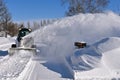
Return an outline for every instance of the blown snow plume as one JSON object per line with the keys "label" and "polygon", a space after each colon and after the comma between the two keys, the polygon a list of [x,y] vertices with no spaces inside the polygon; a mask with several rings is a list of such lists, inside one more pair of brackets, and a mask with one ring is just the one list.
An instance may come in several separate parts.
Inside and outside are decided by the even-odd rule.
{"label": "blown snow plume", "polygon": [[70,55],[74,53],[74,45],[73,45],[75,41],[84,41],[88,44],[92,44],[102,39],[107,37],[118,36],[120,35],[120,17],[117,15],[111,12],[107,12],[109,13],[89,14],[81,14],[71,17],[64,18],[55,22],[53,22],[55,23],[48,26],[45,26],[45,27],[38,30],[29,35],[29,36],[33,36],[35,40],[35,43],[40,44],[42,44],[37,46],[40,50],[41,55],[52,57],[55,56],[66,56]]}
{"label": "blown snow plume", "polygon": [[[110,38],[109,40],[109,37],[119,37],[120,35],[120,16],[111,12],[107,12],[109,13],[90,14],[80,14],[72,17],[68,17],[57,21],[55,23],[40,29],[36,31],[29,35],[27,36],[31,36],[34,37],[37,48],[38,49],[40,50],[40,55],[45,57],[49,59],[51,59],[55,62],[64,62],[62,61],[66,59],[66,60],[70,65],[70,67],[74,70],[78,70],[78,72],[77,74],[73,74],[75,79],[79,79],[82,76],[86,74],[88,74],[84,77],[88,77],[92,76],[91,78],[95,77],[95,76],[99,77],[101,76],[113,78],[114,76],[109,77],[111,76],[109,75],[114,75],[118,76],[120,74],[116,75],[116,72],[112,71],[110,73],[110,69],[106,67],[109,65],[112,65],[112,63],[109,63],[109,57],[106,58],[103,54],[103,53],[112,49],[115,49],[120,46],[114,45],[114,44],[116,40],[120,41],[116,38],[112,39]],[[76,42],[77,41],[83,41],[87,43],[87,45],[93,45],[88,48],[76,53],[75,52],[74,42]],[[104,45],[104,42],[106,43],[110,43],[112,44]],[[113,46],[108,48],[106,47],[104,46],[108,46],[111,45]],[[70,56],[72,61],[70,63],[69,60]],[[111,62],[115,62],[118,58],[114,60]],[[97,42],[100,40],[102,40],[101,42]],[[81,70],[82,71],[84,72],[81,73]],[[110,41],[111,39],[112,41],[112,42]],[[107,73],[108,75],[108,76],[106,75]]]}

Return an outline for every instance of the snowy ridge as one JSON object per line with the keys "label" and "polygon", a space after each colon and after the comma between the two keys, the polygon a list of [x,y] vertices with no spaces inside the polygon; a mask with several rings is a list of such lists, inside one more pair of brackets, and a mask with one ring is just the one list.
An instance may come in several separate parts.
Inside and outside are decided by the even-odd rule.
{"label": "snowy ridge", "polygon": [[27,64],[25,69],[23,71],[19,76],[17,79],[18,80],[29,80],[31,78],[29,77],[33,75],[31,75],[33,70],[35,66],[35,62],[33,62],[30,58],[30,60]]}
{"label": "snowy ridge", "polygon": [[95,47],[88,47],[90,48],[86,48],[82,50],[77,50],[73,56],[72,55],[71,60],[73,67],[73,69],[76,70],[87,71],[92,69],[98,66],[99,66],[100,60],[102,56],[102,55],[98,50],[97,51]]}
{"label": "snowy ridge", "polygon": [[93,45],[92,46],[96,47],[97,52],[95,52],[95,49],[89,48],[84,48],[86,49],[76,51],[74,56],[71,57],[73,67],[74,75],[75,80],[83,79],[87,80],[91,79],[96,80],[101,79],[99,80],[106,79],[104,80],[120,79],[120,64],[119,60],[120,56],[119,51],[120,53],[120,46],[118,44],[120,40],[120,38],[116,37],[110,37],[112,38],[108,38],[101,40]]}
{"label": "snowy ridge", "polygon": [[103,53],[109,51],[113,49],[119,48],[120,47],[119,42],[120,44],[120,38],[116,37],[108,37],[110,38],[105,38],[94,44],[94,46],[98,49]]}
{"label": "snowy ridge", "polygon": [[[2,80],[11,79],[15,80],[13,79],[17,80],[16,79],[22,71],[24,69],[25,65],[29,60],[30,56],[29,58],[29,54],[28,56],[27,54],[25,58],[25,53],[24,56],[23,54],[20,54],[20,56],[18,52],[18,55],[14,55],[15,56],[8,57],[8,59],[1,61],[0,66],[0,79]],[[19,52],[22,53],[23,53],[25,52]]]}

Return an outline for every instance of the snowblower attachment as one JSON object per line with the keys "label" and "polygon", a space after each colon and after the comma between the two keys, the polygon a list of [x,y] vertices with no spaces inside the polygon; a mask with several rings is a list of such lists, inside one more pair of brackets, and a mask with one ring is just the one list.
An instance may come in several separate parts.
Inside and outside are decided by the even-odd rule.
{"label": "snowblower attachment", "polygon": [[18,35],[16,44],[12,44],[11,48],[8,50],[9,55],[14,55],[12,54],[18,53],[22,51],[22,52],[31,54],[35,55],[36,53],[36,46],[34,45],[34,41],[32,37],[23,37],[25,36],[31,32],[31,30],[26,28],[23,28],[19,30],[19,34]]}
{"label": "snowblower attachment", "polygon": [[12,55],[16,53],[16,54],[24,51],[24,52],[34,55],[36,54],[36,49],[34,48],[24,48],[21,47],[17,48],[10,48],[8,51],[9,55]]}

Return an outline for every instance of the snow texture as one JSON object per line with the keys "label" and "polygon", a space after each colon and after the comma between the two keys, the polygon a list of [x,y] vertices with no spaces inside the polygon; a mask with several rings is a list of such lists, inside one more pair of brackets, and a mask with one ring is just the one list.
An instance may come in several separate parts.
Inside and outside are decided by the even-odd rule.
{"label": "snow texture", "polygon": [[[101,73],[102,74],[107,72],[107,70],[102,65],[102,60],[104,65],[105,63],[103,57],[105,53],[106,52],[120,47],[119,45],[120,39],[119,41],[120,31],[120,17],[117,15],[111,12],[107,12],[109,13],[90,14],[81,14],[71,17],[64,18],[58,21],[57,21],[53,24],[45,27],[36,31],[29,35],[34,37],[36,43],[39,44],[43,44],[41,45],[37,45],[37,46],[40,50],[40,55],[43,56],[47,57],[47,59],[52,60],[56,62],[60,63],[63,61],[64,57],[72,67],[73,70],[76,70],[80,72],[84,72],[85,74],[88,72],[93,72],[90,70],[93,70],[99,68],[98,72],[97,73],[101,72],[99,77],[101,77]],[[83,41],[87,43],[88,47],[84,48],[86,49],[81,49],[77,51],[75,51],[74,42],[76,42],[77,41]],[[118,57],[114,62],[116,61],[117,62],[113,64],[117,64],[119,59]],[[109,76],[114,77],[111,72]],[[93,73],[95,74],[89,73],[92,75],[98,75],[95,73]],[[80,78],[82,73],[80,75],[76,75]],[[103,75],[102,75],[103,78],[105,76]],[[38,35],[36,34],[41,33]],[[89,74],[88,75],[85,76],[89,76]],[[119,66],[120,66],[120,65],[116,65]],[[100,67],[102,66],[103,68]]]}
{"label": "snow texture", "polygon": [[[9,80],[13,79],[18,80],[50,80],[48,79],[55,80],[69,80],[74,78],[76,80],[95,80],[102,79],[113,80],[120,79],[120,61],[119,63],[120,55],[120,45],[119,47],[120,41],[120,17],[112,12],[105,12],[107,13],[86,14],[82,14],[76,15],[72,17],[67,17],[59,20],[50,25],[44,27],[37,30],[26,36],[24,37],[33,37],[36,45],[37,51],[37,56],[33,56],[31,57],[28,52],[19,52],[18,55],[13,55],[15,56],[9,57],[8,55],[0,57],[0,79],[5,80]],[[82,49],[75,49],[74,42],[76,42],[77,41],[82,41],[87,43],[87,47]],[[3,44],[0,48],[1,50],[5,48],[6,49],[10,48],[7,45]],[[12,44],[12,41],[8,39],[8,43],[10,41]],[[2,54],[5,53],[4,51]]]}

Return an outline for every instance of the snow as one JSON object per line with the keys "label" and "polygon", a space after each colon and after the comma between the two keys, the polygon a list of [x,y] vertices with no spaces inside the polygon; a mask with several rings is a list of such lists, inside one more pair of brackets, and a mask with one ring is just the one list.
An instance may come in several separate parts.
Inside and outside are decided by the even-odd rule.
{"label": "snow", "polygon": [[[24,68],[26,63],[29,61],[30,55],[29,54],[25,52],[25,54],[24,51],[20,51],[22,52],[18,52],[17,56],[16,54],[13,56],[9,56],[11,57],[7,56],[7,58],[4,59],[4,57],[0,64],[0,78],[1,80],[5,80],[7,79],[10,80],[8,79],[12,80],[10,79],[15,80],[16,78],[17,77],[18,77],[21,72],[22,72]],[[24,55],[23,57],[23,52],[24,54]]]}
{"label": "snow", "polygon": [[82,49],[84,50],[77,50],[75,53],[71,58],[73,67],[73,70],[75,74],[74,75],[76,80],[79,79],[84,79],[88,80],[94,78],[95,80],[100,79],[106,79],[110,80],[114,78],[119,79],[120,77],[120,64],[119,60],[120,56],[119,51],[120,53],[120,45],[118,43],[120,42],[120,38],[118,37],[108,37],[110,38],[106,38],[101,40],[97,42],[93,45],[92,45],[88,48]]}
{"label": "snow", "polygon": [[[34,68],[32,73],[29,79],[30,80],[39,80],[41,77],[41,80],[44,79],[42,80],[47,79],[45,80],[54,79],[55,80],[56,79],[60,79],[61,75],[58,73],[51,71],[53,70],[46,69],[44,68],[48,68],[43,66],[45,65],[40,65],[46,63],[42,61],[39,62],[35,62],[36,66],[35,64],[35,68]],[[37,74],[34,73],[38,72],[37,73]],[[34,62],[34,61],[33,60],[33,62]],[[47,72],[47,73],[46,74],[46,72]]]}
{"label": "snow", "polygon": [[1,46],[0,44],[0,50],[4,50],[2,51],[8,50],[8,49],[11,45],[12,44],[14,43],[14,39],[2,37],[0,37],[0,42]]}
{"label": "snow", "polygon": [[97,49],[98,49],[103,53],[109,51],[113,49],[119,48],[120,47],[119,42],[120,44],[120,38],[116,37],[108,37],[110,38],[105,38],[94,44],[94,47],[95,45]]}
{"label": "snow", "polygon": [[8,38],[0,37],[0,45],[1,43],[0,48],[0,80],[16,80],[16,79],[23,70],[25,66],[29,60],[29,59],[31,55],[23,51],[17,52],[16,55],[12,56],[9,56],[7,51],[11,46],[11,45],[15,43],[15,39],[13,38]]}
{"label": "snow", "polygon": [[[109,50],[114,49],[119,47],[119,41],[120,41],[118,37],[119,37],[120,33],[119,34],[120,28],[120,17],[117,15],[111,12],[103,14],[80,14],[75,16],[62,19],[58,21],[51,25],[47,26],[46,27],[36,31],[29,35],[27,36],[31,36],[34,37],[36,43],[39,44],[43,44],[41,45],[37,45],[37,46],[40,50],[40,55],[45,57],[49,60],[56,61],[59,63],[64,63],[62,59],[66,59],[72,68],[81,72],[82,71],[90,71],[99,67],[101,67],[101,62],[103,55],[104,52]],[[81,50],[75,51],[74,42],[76,41],[80,41],[85,42],[87,43],[89,47],[86,48]],[[100,68],[98,71],[102,72],[100,75],[106,72],[108,72],[104,69]],[[78,75],[79,77],[84,76],[82,75]],[[99,40],[102,40],[100,43]],[[38,35],[36,34],[41,33]],[[89,75],[90,74],[86,75],[89,76]],[[69,59],[70,57],[70,61]],[[106,45],[107,44],[109,45]],[[80,55],[77,55],[78,54]]]}
{"label": "snow", "polygon": [[[107,13],[86,14],[82,14],[76,15],[72,17],[67,17],[59,20],[55,22],[54,23],[39,29],[24,37],[33,37],[37,50],[37,54],[36,56],[32,56],[27,52],[22,51],[17,53],[17,55],[12,56],[8,56],[7,51],[10,47],[10,44],[14,42],[13,38],[12,41],[9,37],[5,42],[1,39],[0,43],[3,43],[1,44],[0,49],[6,51],[2,53],[2,56],[0,56],[0,79],[5,80],[72,80],[73,78],[76,80],[88,80],[93,79],[91,80],[105,79],[109,80],[120,79],[120,64],[119,59],[120,45],[119,47],[120,39],[120,17],[112,12],[105,12]],[[79,49],[75,49],[74,42],[78,41],[87,43],[87,47],[85,48]],[[5,52],[6,54],[6,55],[3,55]]]}
{"label": "snow", "polygon": [[82,50],[79,51],[79,50],[75,52],[75,54],[71,57],[71,61],[73,66],[73,69],[78,70],[84,71],[93,69],[94,68],[98,66],[99,66],[99,65],[101,58],[102,54],[95,49],[94,47],[92,47]]}
{"label": "snow", "polygon": [[[35,38],[35,42],[39,44],[40,43],[41,43],[45,46],[44,47],[42,46],[42,50],[40,51],[44,51],[41,54],[43,53],[43,55],[51,57],[54,55],[65,56],[72,54],[74,49],[74,45],[73,47],[75,41],[83,41],[87,43],[88,44],[92,44],[104,38],[116,36],[116,37],[120,35],[119,30],[120,32],[120,26],[119,28],[120,22],[120,17],[113,13],[108,13],[104,14],[80,14],[72,17],[64,18],[58,21],[57,21],[53,24],[45,27],[36,31],[29,35],[32,36]],[[40,47],[41,49],[41,46],[37,45]],[[39,34],[39,35],[36,34],[40,33]]]}

